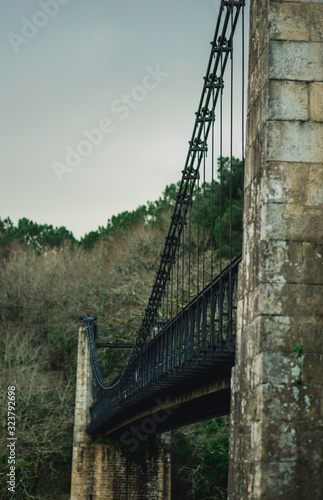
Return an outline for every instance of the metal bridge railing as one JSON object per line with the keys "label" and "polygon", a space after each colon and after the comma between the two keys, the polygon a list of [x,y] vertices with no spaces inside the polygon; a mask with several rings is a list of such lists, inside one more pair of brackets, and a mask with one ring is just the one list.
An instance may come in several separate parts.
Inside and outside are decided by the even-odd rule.
{"label": "metal bridge railing", "polygon": [[[92,420],[100,419],[109,407],[109,412],[145,391],[147,387],[159,384],[173,373],[201,360],[213,359],[219,362],[221,353],[232,353],[227,358],[232,365],[235,336],[236,294],[240,244],[236,242],[242,235],[242,222],[237,215],[242,214],[245,86],[244,81],[244,1],[222,0],[213,39],[201,96],[186,159],[170,225],[156,278],[133,350],[127,365],[120,377],[110,386],[106,385],[101,375],[95,351],[95,322],[93,317],[84,318],[89,342],[93,371],[96,383],[105,395],[104,402],[98,402],[92,410]],[[234,159],[237,149],[236,144],[240,145],[241,162]]]}

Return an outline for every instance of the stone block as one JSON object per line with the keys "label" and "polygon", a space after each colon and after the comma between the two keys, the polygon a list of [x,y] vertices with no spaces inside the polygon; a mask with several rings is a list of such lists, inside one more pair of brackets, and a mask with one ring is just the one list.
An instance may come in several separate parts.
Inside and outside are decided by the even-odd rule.
{"label": "stone block", "polygon": [[297,330],[294,333],[290,316],[262,316],[258,318],[260,322],[259,328],[260,334],[260,347],[261,351],[285,352],[291,353],[293,348],[300,339]]}
{"label": "stone block", "polygon": [[305,241],[315,241],[323,239],[323,226],[322,211],[319,206],[303,206],[290,204],[269,203],[260,208],[261,232],[261,239]]}
{"label": "stone block", "polygon": [[267,144],[267,127],[264,127],[257,132],[254,140],[251,144],[248,150],[248,155],[250,159],[251,170],[250,174],[251,180],[254,179],[264,166],[266,160]]}
{"label": "stone block", "polygon": [[310,427],[303,424],[296,424],[296,432],[298,453],[298,457],[301,462],[313,463],[313,469],[315,469],[319,464],[323,462],[323,426],[322,421],[317,421],[319,422],[312,423]]}
{"label": "stone block", "polygon": [[[293,353],[291,349],[290,353],[282,352],[275,353],[271,352],[264,352],[261,354],[262,364],[262,380],[264,384],[270,384],[274,388],[278,388],[278,394],[284,386],[289,392],[291,384],[292,385],[301,383],[301,361],[297,354]],[[282,397],[289,398],[291,394],[281,393]]]}
{"label": "stone block", "polygon": [[310,168],[309,176],[308,199],[308,204],[319,204],[323,207],[323,163],[319,164],[313,164]]}
{"label": "stone block", "polygon": [[312,457],[309,461],[299,461],[296,467],[297,479],[296,488],[297,497],[295,496],[295,500],[300,499],[308,500],[310,492],[310,499],[319,499],[323,498],[323,484],[322,480],[323,474],[323,468],[322,461],[314,461]]}
{"label": "stone block", "polygon": [[268,108],[268,120],[307,120],[308,116],[308,89],[307,84],[303,82],[299,82],[279,80],[271,80],[269,83]]}
{"label": "stone block", "polygon": [[320,163],[323,157],[323,123],[307,122],[297,121],[299,122],[277,121],[268,122],[268,161],[304,162],[307,163],[311,162]]}
{"label": "stone block", "polygon": [[322,497],[322,485],[321,478],[322,466],[320,462],[317,463],[315,468],[311,467],[310,463],[297,461],[283,462],[278,460],[271,462],[259,462],[257,469],[257,473],[259,474],[258,491],[254,491],[253,496],[248,498],[256,499],[277,500],[275,499],[288,500],[308,500],[308,498],[318,499]]}
{"label": "stone block", "polygon": [[284,216],[286,223],[286,238],[293,240],[301,240],[310,242],[313,241],[320,241],[323,237],[323,228],[322,207],[317,205],[312,206],[308,205],[302,206],[294,206],[293,204],[289,204],[286,209],[286,212]]}
{"label": "stone block", "polygon": [[252,389],[254,389],[257,385],[261,383],[261,379],[259,377],[259,361],[257,357],[260,353],[260,338],[261,334],[260,325],[260,317],[258,316],[253,318],[250,322],[249,321],[244,329],[244,357],[243,355],[244,362],[250,362],[250,373],[245,375],[249,386],[250,383]]}
{"label": "stone block", "polygon": [[[322,392],[321,387],[299,384],[291,381],[293,374],[298,376],[299,371],[296,364],[291,368],[295,371],[290,370],[288,356],[286,356],[286,363],[280,357],[282,374],[280,375],[281,383],[278,383],[278,378],[271,378],[272,383],[270,382],[263,384],[261,398],[261,420],[269,422],[288,422],[294,424],[303,423],[304,427],[311,425],[315,425],[322,420],[321,398]],[[279,366],[276,365],[270,370],[266,370],[271,376],[279,377]]]}
{"label": "stone block", "polygon": [[257,63],[264,52],[268,50],[269,36],[270,35],[268,27],[268,11],[266,10],[262,16],[249,42],[249,67],[251,71],[257,67]]}
{"label": "stone block", "polygon": [[309,7],[310,32],[310,37],[311,41],[314,41],[318,42],[323,40],[323,21],[322,23],[323,15],[323,2],[318,0],[317,4],[313,3]]}
{"label": "stone block", "polygon": [[257,201],[257,193],[259,189],[259,182],[258,178],[254,178],[245,189],[244,194],[244,226],[250,225],[254,219],[256,215]]}
{"label": "stone block", "polygon": [[254,289],[255,283],[254,271],[255,265],[256,254],[255,241],[257,230],[257,219],[253,219],[244,229],[244,241],[243,245],[244,249],[243,251],[245,256],[244,261],[243,268],[244,272],[243,279],[243,289],[245,293]]}
{"label": "stone block", "polygon": [[[269,202],[278,203],[307,205],[323,203],[323,164],[315,164],[291,162],[267,162],[264,166],[252,180],[251,180],[246,171],[244,210],[244,223],[249,224],[263,205]],[[245,163],[249,167],[249,161]]]}
{"label": "stone block", "polygon": [[312,317],[299,317],[295,318],[291,314],[294,311],[290,311],[290,314],[285,316],[259,316],[260,323],[259,327],[260,337],[260,351],[267,351],[292,353],[296,344],[302,345],[303,353],[307,354],[323,352],[323,319]]}
{"label": "stone block", "polygon": [[303,242],[302,246],[303,250],[303,255],[304,261],[302,273],[304,282],[314,284],[323,284],[323,243],[317,243]]}
{"label": "stone block", "polygon": [[[294,330],[295,331],[299,332],[299,338],[298,342],[303,346],[304,353],[317,353],[319,354],[323,352],[323,317],[312,317],[310,318],[305,318],[300,321],[295,319],[291,323]],[[323,404],[323,397],[322,402]]]}
{"label": "stone block", "polygon": [[288,203],[305,205],[308,197],[308,187],[311,165],[303,163],[271,162],[266,164],[264,178],[263,189],[262,189],[266,202],[279,203]]}
{"label": "stone block", "polygon": [[271,2],[270,7],[269,22],[270,38],[276,40],[303,41],[310,39],[310,29],[308,13],[301,4],[297,3],[289,4],[285,2],[284,3],[280,3]]}
{"label": "stone block", "polygon": [[303,346],[303,339],[299,330],[299,328],[295,328],[293,320],[290,316],[260,316],[260,347],[261,351],[291,353],[294,346],[298,343]]}
{"label": "stone block", "polygon": [[[238,424],[234,438],[234,449],[237,454],[247,460],[250,456],[250,441],[247,436],[246,438],[245,430],[244,426],[240,424],[241,425]],[[249,432],[248,435],[249,437]]]}
{"label": "stone block", "polygon": [[238,283],[242,286],[238,285],[238,301],[241,301],[243,298],[244,294],[245,274],[245,264],[244,260],[242,260],[239,266],[239,268]]}
{"label": "stone block", "polygon": [[268,50],[264,50],[261,55],[258,61],[253,70],[249,72],[248,85],[248,107],[247,111],[248,115],[253,106],[254,102],[258,97],[260,93],[263,88],[269,82],[265,75],[268,75],[269,68],[268,67],[269,63],[269,59]]}
{"label": "stone block", "polygon": [[254,178],[253,175],[253,166],[251,160],[251,153],[250,155],[251,150],[251,146],[250,146],[246,148],[245,171],[244,174],[244,188],[246,189],[250,184]]}
{"label": "stone block", "polygon": [[228,500],[250,500],[250,493],[252,490],[253,476],[254,464],[244,460],[237,462],[235,461],[233,465],[234,469],[234,480],[229,482],[228,495]]}
{"label": "stone block", "polygon": [[304,358],[302,367],[303,377],[303,384],[309,384],[316,385],[322,383],[323,379],[323,355],[318,355],[312,354],[314,355],[305,355]]}
{"label": "stone block", "polygon": [[315,467],[311,467],[310,463],[297,461],[285,462],[276,461],[269,463],[267,469],[267,463],[261,463],[261,485],[262,489],[259,497],[251,497],[272,500],[278,499],[287,500],[306,500],[309,498],[318,499],[322,498],[323,494],[321,478],[322,466],[318,462]]}
{"label": "stone block", "polygon": [[262,19],[266,20],[268,16],[268,12],[269,0],[263,0],[260,2],[256,1],[250,2],[250,15],[249,36],[250,40],[253,36],[255,31],[259,25]]}
{"label": "stone block", "polygon": [[[317,285],[315,286],[303,284],[275,284],[261,283],[254,292],[257,299],[256,303],[258,314],[277,315],[288,316],[292,313],[296,317],[300,316],[303,317],[320,316],[322,312],[322,303],[323,285]],[[252,316],[251,311],[249,316]]]}
{"label": "stone block", "polygon": [[323,82],[314,82],[309,85],[310,91],[310,119],[314,121],[323,122]]}
{"label": "stone block", "polygon": [[263,420],[261,423],[261,433],[258,460],[271,461],[287,461],[296,460],[298,457],[297,434],[297,425],[291,422],[282,421],[282,422]]}
{"label": "stone block", "polygon": [[249,42],[249,71],[251,72],[255,71],[256,68],[258,63],[259,53],[259,40],[258,42],[259,35],[259,31],[256,27],[256,29],[252,37]]}
{"label": "stone block", "polygon": [[323,81],[323,55],[322,44],[315,42],[293,42],[273,40],[269,42],[269,59],[268,66],[270,79],[277,79],[303,81]]}
{"label": "stone block", "polygon": [[[259,419],[261,415],[256,416],[253,409],[249,410],[253,406],[259,408],[260,394],[257,390],[261,387],[262,377],[262,353],[253,358],[245,359],[240,364],[238,359],[237,363],[232,373],[231,386],[232,393],[239,404],[236,406],[237,410],[237,418],[241,420],[242,416],[244,421],[249,422]],[[245,391],[250,388],[251,387],[247,398]]]}
{"label": "stone block", "polygon": [[[247,283],[247,289],[249,292],[253,292],[257,287],[259,283],[259,247],[255,246],[254,247],[252,254],[251,252],[248,271],[246,285]],[[247,312],[250,313],[250,311]]]}
{"label": "stone block", "polygon": [[243,327],[242,319],[244,311],[243,310],[243,300],[239,299],[237,303],[237,322],[236,327],[237,325],[237,333],[240,329],[241,331],[242,325]]}
{"label": "stone block", "polygon": [[302,271],[303,251],[301,242],[283,241],[276,241],[264,240],[260,242],[260,273],[259,277],[261,282],[268,283],[300,283],[302,280]]}
{"label": "stone block", "polygon": [[257,465],[257,475],[259,478],[255,485],[254,490],[250,498],[260,500],[275,500],[279,499],[284,500],[301,500],[301,498],[305,499],[307,497],[300,497],[295,495],[295,488],[298,482],[297,469],[297,461],[283,462],[279,461],[265,462],[259,462]]}
{"label": "stone block", "polygon": [[247,123],[247,132],[246,136],[247,138],[246,145],[247,149],[255,140],[257,136],[263,128],[266,123],[267,117],[267,109],[268,91],[268,87],[266,84],[260,91],[257,98],[254,102],[254,104],[249,113]]}
{"label": "stone block", "polygon": [[236,334],[236,340],[235,351],[236,359],[241,358],[241,349],[243,345],[243,342],[242,329],[237,329]]}

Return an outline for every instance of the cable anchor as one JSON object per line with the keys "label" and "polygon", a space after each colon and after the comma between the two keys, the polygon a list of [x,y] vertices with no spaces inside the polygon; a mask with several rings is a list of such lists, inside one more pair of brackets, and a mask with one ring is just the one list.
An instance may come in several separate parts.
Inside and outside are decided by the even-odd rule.
{"label": "cable anchor", "polygon": [[213,48],[213,53],[214,55],[217,53],[223,53],[230,52],[232,51],[232,47],[231,40],[227,40],[225,36],[219,36],[217,42],[212,41],[211,44]]}
{"label": "cable anchor", "polygon": [[203,143],[205,142],[196,138],[192,141],[189,141],[190,147],[191,152],[206,152],[208,151],[208,147],[207,144]]}
{"label": "cable anchor", "polygon": [[[197,117],[196,122],[199,123],[211,122],[215,120],[215,115],[213,111],[211,110],[206,109],[208,108],[203,107],[200,112],[197,112],[195,113]],[[206,88],[208,88],[208,85],[205,85]],[[205,82],[206,81],[206,77],[204,77]]]}
{"label": "cable anchor", "polygon": [[221,0],[221,5],[230,9],[231,10],[234,6],[237,7],[244,7],[245,5],[245,0]]}

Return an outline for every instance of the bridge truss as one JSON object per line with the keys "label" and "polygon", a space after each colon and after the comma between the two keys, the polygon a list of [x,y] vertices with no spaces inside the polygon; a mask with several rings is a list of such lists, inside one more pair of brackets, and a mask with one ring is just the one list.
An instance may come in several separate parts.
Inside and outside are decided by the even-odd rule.
{"label": "bridge truss", "polygon": [[[244,143],[244,5],[244,1],[222,0],[217,20],[201,96],[179,188],[157,275],[135,344],[126,367],[112,385],[107,385],[101,374],[96,353],[96,322],[94,317],[84,317],[95,384],[97,388],[98,399],[91,409],[91,421],[86,432],[92,434],[112,431],[129,414],[150,405],[154,397],[164,398],[197,388],[208,383],[228,378],[234,362],[235,346],[236,299],[238,268],[241,257],[234,244],[237,233],[235,212],[237,208],[233,198],[234,191],[240,188],[242,204]],[[233,155],[237,143],[241,144],[240,181],[236,187],[237,163]]]}

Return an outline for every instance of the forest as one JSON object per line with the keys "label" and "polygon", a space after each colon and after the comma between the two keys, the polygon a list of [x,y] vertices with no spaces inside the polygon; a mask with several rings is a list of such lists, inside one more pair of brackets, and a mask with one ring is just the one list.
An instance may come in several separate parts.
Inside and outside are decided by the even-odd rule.
{"label": "forest", "polygon": [[[92,231],[78,241],[67,228],[37,223],[22,217],[15,226],[9,217],[0,219],[0,356],[1,400],[6,401],[8,385],[16,388],[17,407],[16,412],[17,455],[16,464],[16,499],[69,500],[72,451],[78,322],[79,315],[94,315],[98,317],[100,341],[116,343],[134,341],[150,294],[175,201],[178,185],[167,186],[159,199],[145,204],[130,212],[126,211],[108,219],[106,226]],[[226,416],[198,423],[172,431],[172,499],[177,500],[225,499],[228,469],[229,420]],[[241,160],[224,158],[217,162],[222,165],[221,211],[222,243],[222,256],[228,255],[230,218],[229,191],[232,191],[231,224],[235,255],[241,250],[242,189],[241,182],[243,165]],[[220,189],[218,180],[196,187],[192,215],[192,225],[196,224],[196,216],[201,208],[198,195],[199,189],[205,193],[204,218],[207,231],[213,235],[212,251],[216,260],[219,256],[219,239],[220,215],[215,211],[215,217],[210,217],[211,205],[218,207],[220,202]],[[0,473],[1,477],[0,498],[12,498],[7,489],[8,460],[7,441],[7,408],[1,404]],[[129,352],[119,349],[100,350],[100,362],[109,381],[113,380],[125,366]]]}

